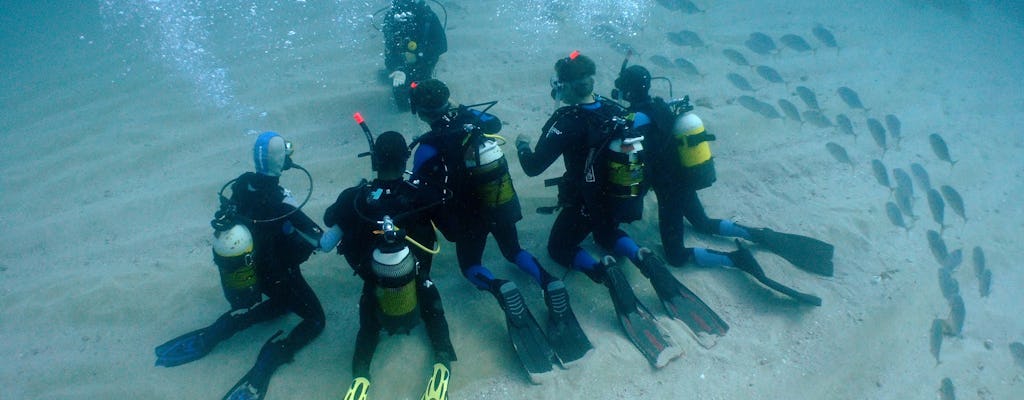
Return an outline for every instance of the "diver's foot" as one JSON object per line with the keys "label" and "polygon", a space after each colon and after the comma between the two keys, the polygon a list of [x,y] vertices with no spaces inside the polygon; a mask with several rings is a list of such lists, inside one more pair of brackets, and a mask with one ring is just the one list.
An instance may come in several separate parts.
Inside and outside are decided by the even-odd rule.
{"label": "diver's foot", "polygon": [[616,264],[617,260],[611,255],[605,255],[595,264],[589,269],[583,271],[590,279],[596,283],[604,283],[608,269]]}
{"label": "diver's foot", "polygon": [[526,323],[526,319],[529,317],[523,297],[517,286],[514,282],[507,281],[503,281],[498,289],[498,298],[501,306],[506,313],[510,321],[515,325],[519,326]]}
{"label": "diver's foot", "polygon": [[564,283],[560,280],[550,281],[545,289],[545,301],[549,310],[551,318],[557,321],[563,320],[572,315],[572,311],[570,305],[568,293]]}

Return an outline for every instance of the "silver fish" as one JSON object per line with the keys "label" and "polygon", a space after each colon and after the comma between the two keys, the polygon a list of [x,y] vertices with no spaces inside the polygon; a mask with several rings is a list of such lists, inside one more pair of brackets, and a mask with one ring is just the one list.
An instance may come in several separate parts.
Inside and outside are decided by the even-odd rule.
{"label": "silver fish", "polygon": [[885,165],[881,161],[877,159],[873,159],[871,163],[874,176],[877,182],[881,185],[892,190],[893,188],[889,181],[887,169]]}
{"label": "silver fish", "polygon": [[689,30],[684,30],[677,32],[670,32],[667,34],[669,41],[676,45],[694,47],[706,47],[706,45],[697,33]]}
{"label": "silver fish", "polygon": [[841,133],[847,134],[856,137],[857,136],[853,128],[852,122],[849,117],[844,114],[838,114],[835,119],[836,123],[839,127]]}
{"label": "silver fish", "polygon": [[701,75],[699,71],[695,65],[687,59],[681,57],[674,60],[674,64],[681,69],[685,73],[690,75],[699,76]]}
{"label": "silver fish", "polygon": [[992,271],[988,269],[984,269],[978,276],[979,284],[979,293],[981,297],[988,297],[991,291],[992,277]]}
{"label": "silver fish", "polygon": [[858,94],[853,90],[848,87],[843,86],[836,90],[841,99],[850,107],[854,109],[865,109],[860,99]]}
{"label": "silver fish", "polygon": [[834,126],[832,122],[823,114],[819,110],[803,110],[802,116],[805,120],[809,122],[813,125],[819,128],[825,128]]}
{"label": "silver fish", "polygon": [[838,162],[846,164],[853,166],[853,163],[849,157],[847,151],[840,145],[836,143],[832,142],[826,143],[826,147],[829,152]]}
{"label": "silver fish", "polygon": [[743,54],[736,50],[730,49],[724,49],[722,52],[723,55],[732,62],[740,66],[751,66],[747,60]]}
{"label": "silver fish", "polygon": [[901,122],[895,115],[891,114],[887,114],[884,118],[887,129],[891,137],[896,140],[897,144],[898,145],[902,138],[901,126]]}
{"label": "silver fish", "polygon": [[673,63],[666,57],[659,55],[654,55],[649,58],[651,63],[659,67],[667,69],[673,67]]}
{"label": "silver fish", "polygon": [[913,211],[913,200],[911,195],[904,186],[897,186],[893,193],[897,204],[902,212],[906,215],[910,217],[912,221],[916,221],[917,218]]}
{"label": "silver fish", "polygon": [[785,83],[781,76],[776,70],[764,65],[758,65],[755,69],[759,76],[760,76],[767,81],[774,83]]}
{"label": "silver fish", "polygon": [[945,202],[939,192],[934,189],[929,189],[927,193],[927,198],[933,219],[940,227],[940,231],[944,230],[945,227],[944,222],[944,214]]}
{"label": "silver fish", "polygon": [[761,102],[758,112],[763,116],[770,119],[783,119],[782,115],[775,109],[775,107],[768,103],[764,102]]}
{"label": "silver fish", "polygon": [[815,93],[810,89],[804,86],[797,86],[795,89],[796,93],[807,106],[812,109],[820,110]]}
{"label": "silver fish", "polygon": [[793,103],[785,99],[779,99],[777,102],[779,106],[788,119],[794,120],[798,122],[803,123],[800,113],[796,107]]}
{"label": "silver fish", "polygon": [[962,249],[958,249],[951,252],[949,252],[942,266],[954,273],[962,263],[963,259],[963,253]]}
{"label": "silver fish", "polygon": [[940,265],[945,265],[949,253],[946,244],[939,233],[933,230],[927,230],[926,235],[930,249],[934,257],[939,264]]}
{"label": "silver fish", "polygon": [[913,196],[914,192],[913,187],[912,180],[909,174],[904,170],[900,168],[894,168],[892,172],[895,180],[898,187],[904,188],[911,197]]}
{"label": "silver fish", "polygon": [[812,30],[812,34],[821,42],[828,47],[837,48],[838,46],[833,34],[827,29],[823,25],[817,24]]}
{"label": "silver fish", "polygon": [[940,287],[943,297],[950,301],[952,300],[954,296],[959,296],[960,292],[959,289],[959,285],[956,279],[952,277],[951,272],[947,269],[939,267],[938,272]]}
{"label": "silver fish", "polygon": [[975,275],[980,279],[982,272],[987,269],[985,255],[982,248],[979,246],[975,246],[972,251],[972,258],[974,269]]}
{"label": "silver fish", "polygon": [[891,202],[886,202],[886,210],[887,216],[891,223],[896,226],[904,229],[909,232],[909,228],[910,229],[903,219],[902,214],[899,208],[895,203]]}
{"label": "silver fish", "polygon": [[930,340],[930,351],[936,360],[936,364],[941,363],[940,358],[940,353],[943,340],[943,331],[945,323],[942,319],[934,319],[932,323],[929,336]]}
{"label": "silver fish", "polygon": [[961,296],[958,294],[952,297],[949,301],[950,309],[950,315],[943,333],[949,336],[959,336],[961,333],[963,328],[966,312],[964,302]]}
{"label": "silver fish", "polygon": [[966,221],[967,220],[963,200],[959,193],[954,189],[948,185],[944,185],[939,188],[941,193],[946,202],[955,213]]}
{"label": "silver fish", "polygon": [[688,0],[678,0],[679,6],[679,10],[687,14],[695,14],[704,12],[704,10],[700,10],[694,3]]}
{"label": "silver fish", "polygon": [[926,191],[932,188],[931,186],[929,174],[927,172],[924,167],[917,163],[913,163],[911,166],[911,170],[917,181],[919,187],[923,190],[921,191]]}
{"label": "silver fish", "polygon": [[934,153],[940,160],[948,162],[953,166],[957,161],[952,160],[950,156],[948,147],[946,143],[938,133],[934,133],[929,136],[929,140]]}
{"label": "silver fish", "polygon": [[744,95],[737,97],[737,101],[740,105],[749,110],[753,112],[760,112],[762,102],[758,100],[751,96]]}
{"label": "silver fish", "polygon": [[811,51],[812,49],[808,43],[801,37],[797,35],[793,34],[786,34],[780,37],[780,42],[784,45],[796,51],[801,52]]}
{"label": "silver fish", "polygon": [[749,38],[745,41],[745,45],[752,51],[759,54],[768,55],[777,49],[777,48],[773,40],[766,34],[760,32],[750,33]]}
{"label": "silver fish", "polygon": [[1020,367],[1024,368],[1024,344],[1017,342],[1012,342],[1009,346],[1010,351],[1013,358],[1016,364]]}
{"label": "silver fish", "polygon": [[872,118],[867,118],[866,122],[870,133],[872,137],[875,142],[882,150],[884,155],[887,149],[886,133],[884,128],[880,122],[876,119]]}
{"label": "silver fish", "polygon": [[952,380],[947,377],[942,379],[941,384],[939,391],[941,400],[956,400],[955,389]]}
{"label": "silver fish", "polygon": [[735,73],[728,73],[727,76],[728,80],[737,88],[744,91],[754,91],[754,90],[747,79],[740,75]]}

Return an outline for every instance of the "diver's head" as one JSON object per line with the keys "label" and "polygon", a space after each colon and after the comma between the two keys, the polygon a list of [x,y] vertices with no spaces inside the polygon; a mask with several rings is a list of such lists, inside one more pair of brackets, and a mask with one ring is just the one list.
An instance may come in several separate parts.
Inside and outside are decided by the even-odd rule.
{"label": "diver's head", "polygon": [[412,83],[410,91],[410,107],[412,112],[417,115],[423,120],[429,122],[433,121],[444,115],[450,108],[450,92],[447,86],[439,80],[435,79],[429,79],[424,81]]}
{"label": "diver's head", "polygon": [[386,179],[400,179],[405,171],[407,161],[410,155],[406,140],[400,133],[393,131],[388,131],[379,135],[374,144],[371,159],[379,178]]}
{"label": "diver's head", "polygon": [[398,14],[406,12],[411,12],[416,10],[419,6],[423,5],[423,0],[393,0],[391,5],[392,9],[391,12],[396,13],[395,18],[402,18]]}
{"label": "diver's head", "polygon": [[285,140],[277,133],[268,131],[261,134],[257,139],[253,149],[253,153],[255,168],[256,172],[262,175],[271,176],[280,176],[282,171],[291,167],[290,155],[292,154],[292,147],[291,143]]}
{"label": "diver's head", "polygon": [[615,87],[612,97],[618,100],[624,100],[631,103],[649,99],[649,91],[651,84],[651,75],[647,69],[638,65],[632,65],[622,70],[618,78],[614,81]]}
{"label": "diver's head", "polygon": [[556,78],[552,80],[552,98],[568,104],[576,104],[587,100],[593,93],[594,81],[593,77],[596,73],[596,65],[589,57],[582,55],[577,51],[573,51],[570,56],[558,60],[555,65]]}

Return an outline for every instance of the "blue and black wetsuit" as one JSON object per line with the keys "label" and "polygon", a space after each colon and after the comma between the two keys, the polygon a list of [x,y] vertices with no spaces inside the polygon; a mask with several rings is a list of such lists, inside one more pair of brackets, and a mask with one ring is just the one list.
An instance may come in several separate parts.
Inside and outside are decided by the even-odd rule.
{"label": "blue and black wetsuit", "polygon": [[[600,163],[600,155],[607,142],[596,126],[612,116],[626,117],[626,110],[619,105],[606,99],[600,98],[593,103],[565,106],[557,110],[544,125],[542,135],[534,150],[520,149],[518,156],[524,172],[529,176],[537,176],[551,166],[561,156],[566,170],[559,185],[558,199],[561,209],[552,228],[548,243],[549,254],[557,262],[567,267],[592,273],[598,265],[597,260],[579,245],[588,235],[593,234],[595,242],[602,247],[613,251],[616,255],[636,259],[640,247],[617,225],[640,219],[642,211],[642,196],[622,198],[602,194],[602,181],[608,178],[600,173],[602,168],[590,164]],[[641,134],[648,128],[649,120],[646,115],[637,112],[632,119],[632,129]],[[585,172],[591,167],[597,172],[596,176],[590,176]]]}
{"label": "blue and black wetsuit", "polygon": [[503,157],[494,163],[476,168],[467,167],[467,161],[484,141],[489,140],[484,134],[494,134],[501,130],[501,121],[493,115],[459,106],[431,123],[431,130],[420,137],[414,156],[413,176],[429,185],[452,191],[453,198],[437,210],[433,218],[446,238],[455,242],[459,266],[465,277],[481,290],[496,291],[496,281],[490,270],[485,267],[482,259],[488,234],[493,235],[505,259],[515,264],[534,278],[543,288],[554,279],[539,264],[534,256],[521,247],[515,224],[522,219],[521,207],[508,172],[507,160]]}

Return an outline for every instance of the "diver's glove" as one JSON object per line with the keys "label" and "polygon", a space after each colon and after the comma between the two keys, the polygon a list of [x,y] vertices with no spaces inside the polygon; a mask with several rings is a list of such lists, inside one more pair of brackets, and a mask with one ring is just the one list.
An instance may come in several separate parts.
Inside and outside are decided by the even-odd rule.
{"label": "diver's glove", "polygon": [[341,241],[343,232],[339,226],[335,225],[325,230],[319,241],[319,250],[326,253],[336,248]]}
{"label": "diver's glove", "polygon": [[391,73],[390,72],[389,76],[392,80],[393,87],[399,87],[405,84],[407,78],[405,73],[402,71],[395,71]]}
{"label": "diver's glove", "polygon": [[519,134],[516,138],[515,144],[517,151],[521,153],[524,152],[529,152],[531,149],[531,137],[525,134]]}

